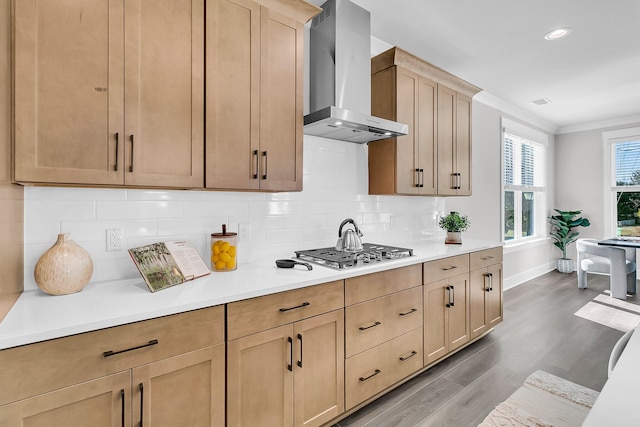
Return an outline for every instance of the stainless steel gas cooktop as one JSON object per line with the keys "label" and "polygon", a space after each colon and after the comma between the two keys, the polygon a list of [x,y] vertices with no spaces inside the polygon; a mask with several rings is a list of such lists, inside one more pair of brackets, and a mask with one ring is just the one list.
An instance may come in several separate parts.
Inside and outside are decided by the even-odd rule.
{"label": "stainless steel gas cooktop", "polygon": [[296,257],[302,260],[324,266],[336,269],[344,269],[375,264],[396,259],[408,257],[413,255],[413,250],[405,248],[376,244],[364,243],[362,251],[353,252],[341,251],[337,250],[333,247],[295,251]]}

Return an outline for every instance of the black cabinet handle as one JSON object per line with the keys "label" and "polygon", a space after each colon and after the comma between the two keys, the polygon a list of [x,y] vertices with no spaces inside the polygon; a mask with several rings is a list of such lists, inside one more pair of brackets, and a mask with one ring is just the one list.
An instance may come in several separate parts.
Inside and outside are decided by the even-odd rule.
{"label": "black cabinet handle", "polygon": [[121,426],[124,427],[125,425],[125,393],[124,389],[121,389],[120,393],[121,401]]}
{"label": "black cabinet handle", "polygon": [[363,327],[359,327],[359,330],[363,331],[368,329],[372,328],[381,324],[381,322],[376,321],[376,322],[369,326]]}
{"label": "black cabinet handle", "polygon": [[448,271],[453,270],[459,267],[457,266],[453,265],[455,266],[453,266],[442,268],[443,271]]}
{"label": "black cabinet handle", "polygon": [[267,156],[267,151],[263,151],[262,154],[264,161],[264,165],[262,179],[265,180],[267,179],[268,159]]}
{"label": "black cabinet handle", "polygon": [[416,308],[412,308],[411,310],[407,312],[399,313],[399,316],[404,316],[408,315],[417,311],[417,309]]}
{"label": "black cabinet handle", "polygon": [[303,366],[302,362],[303,356],[303,338],[301,334],[297,334],[297,337],[300,343],[300,357],[297,363],[298,367],[302,368]]}
{"label": "black cabinet handle", "polygon": [[364,382],[373,377],[377,375],[382,372],[379,369],[375,369],[374,373],[366,377],[360,377],[359,380],[360,382]]}
{"label": "black cabinet handle", "polygon": [[488,284],[488,279],[490,282],[490,273],[486,273],[482,276],[484,276],[484,280],[485,284],[484,290],[487,292],[490,292],[491,290],[491,286],[489,282]]}
{"label": "black cabinet handle", "polygon": [[293,341],[291,337],[287,337],[287,339],[290,349],[290,357],[289,362],[287,365],[287,369],[290,371],[292,371],[293,358]]}
{"label": "black cabinet handle", "polygon": [[132,134],[130,135],[131,149],[131,156],[130,161],[129,172],[133,173],[133,166],[134,148],[134,135]]}
{"label": "black cabinet handle", "polygon": [[143,348],[148,347],[155,345],[156,345],[160,342],[156,339],[153,339],[146,344],[122,350],[115,351],[111,350],[103,352],[103,357],[108,357],[127,352]]}
{"label": "black cabinet handle", "polygon": [[118,160],[119,148],[119,132],[116,132],[115,137],[116,141],[115,152],[115,164],[114,171],[118,171],[118,164],[119,158]]}
{"label": "black cabinet handle", "polygon": [[418,354],[417,353],[416,351],[412,351],[410,355],[405,357],[399,357],[400,362],[401,361],[405,361],[412,357],[413,357]]}
{"label": "black cabinet handle", "polygon": [[144,390],[143,383],[140,383],[139,385],[140,397],[140,427],[143,427],[143,416],[144,412],[143,408],[144,402]]}
{"label": "black cabinet handle", "polygon": [[492,273],[488,273],[489,279],[490,291],[493,291],[493,275]]}
{"label": "black cabinet handle", "polygon": [[253,156],[255,157],[255,169],[253,175],[252,173],[252,178],[254,179],[258,179],[259,161],[259,154],[258,150],[253,150],[252,155]]}
{"label": "black cabinet handle", "polygon": [[419,187],[423,188],[424,186],[424,169],[420,168],[422,169],[419,169],[420,175],[420,183]]}
{"label": "black cabinet handle", "polygon": [[416,174],[415,187],[420,187],[420,169],[418,168],[415,169]]}
{"label": "black cabinet handle", "polygon": [[447,286],[445,289],[447,290],[448,294],[448,302],[446,303],[446,307],[454,307],[455,300],[454,291],[454,287],[452,284],[451,286]]}
{"label": "black cabinet handle", "polygon": [[286,308],[280,308],[279,310],[280,312],[284,312],[292,310],[309,306],[310,304],[309,302],[305,302],[300,305],[292,307]]}
{"label": "black cabinet handle", "polygon": [[450,291],[451,298],[451,302],[450,306],[453,307],[455,304],[455,292],[454,287],[452,284],[450,287],[451,293]]}

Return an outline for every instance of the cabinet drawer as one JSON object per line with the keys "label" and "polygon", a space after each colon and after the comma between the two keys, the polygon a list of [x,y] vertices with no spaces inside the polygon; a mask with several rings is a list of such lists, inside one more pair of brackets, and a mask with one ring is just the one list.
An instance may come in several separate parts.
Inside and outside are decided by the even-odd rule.
{"label": "cabinet drawer", "polygon": [[344,284],[341,280],[323,284],[236,302],[227,304],[228,341],[257,332],[300,320],[344,307]]}
{"label": "cabinet drawer", "polygon": [[424,283],[430,283],[456,276],[456,275],[463,274],[469,271],[469,255],[466,254],[455,256],[423,263],[424,272],[423,273]]}
{"label": "cabinet drawer", "polygon": [[418,328],[410,332],[346,360],[345,384],[346,390],[346,409],[348,410],[422,368],[423,364],[422,341],[422,328]]}
{"label": "cabinet drawer", "polygon": [[489,249],[475,252],[470,254],[470,269],[474,270],[496,264],[502,263],[503,259],[503,247],[497,247]]}
{"label": "cabinet drawer", "polygon": [[347,358],[405,333],[423,325],[423,318],[422,287],[415,288],[382,297],[346,308],[345,313],[346,350],[345,352]]}
{"label": "cabinet drawer", "polygon": [[224,306],[217,306],[76,335],[0,351],[0,385],[0,404],[3,404],[93,379],[163,359],[197,349],[224,342]]}
{"label": "cabinet drawer", "polygon": [[410,266],[351,278],[345,280],[345,305],[348,306],[396,292],[422,285],[422,272],[419,264]]}

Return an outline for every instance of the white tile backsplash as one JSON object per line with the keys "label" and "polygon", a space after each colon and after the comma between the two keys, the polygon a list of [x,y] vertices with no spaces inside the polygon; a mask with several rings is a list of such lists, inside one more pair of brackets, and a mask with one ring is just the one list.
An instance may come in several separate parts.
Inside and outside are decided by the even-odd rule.
{"label": "white tile backsplash", "polygon": [[136,277],[138,273],[126,251],[106,252],[106,228],[123,228],[125,248],[129,248],[162,240],[189,239],[208,263],[210,233],[221,231],[221,224],[226,223],[229,231],[237,232],[239,223],[250,223],[249,240],[239,240],[239,263],[293,256],[295,250],[335,245],[339,224],[346,218],[354,218],[363,232],[365,242],[400,245],[404,242],[444,234],[437,226],[437,214],[444,212],[444,199],[434,197],[368,196],[367,146],[315,137],[304,136],[303,192],[273,193],[161,190],[67,188],[53,187],[25,187],[25,289],[36,289],[32,272],[38,259],[55,241],[58,233],[66,232],[92,255],[95,267],[92,281],[99,282]]}

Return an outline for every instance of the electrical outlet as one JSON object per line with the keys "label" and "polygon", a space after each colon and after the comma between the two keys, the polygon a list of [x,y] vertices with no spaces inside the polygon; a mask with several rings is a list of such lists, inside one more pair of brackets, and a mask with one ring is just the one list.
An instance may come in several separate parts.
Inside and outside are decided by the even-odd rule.
{"label": "electrical outlet", "polygon": [[121,251],[122,247],[123,233],[121,228],[111,228],[106,230],[106,249],[109,253],[109,251]]}
{"label": "electrical outlet", "polygon": [[250,241],[251,226],[250,223],[242,223],[238,224],[238,235],[239,241],[244,242]]}

